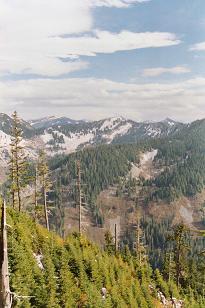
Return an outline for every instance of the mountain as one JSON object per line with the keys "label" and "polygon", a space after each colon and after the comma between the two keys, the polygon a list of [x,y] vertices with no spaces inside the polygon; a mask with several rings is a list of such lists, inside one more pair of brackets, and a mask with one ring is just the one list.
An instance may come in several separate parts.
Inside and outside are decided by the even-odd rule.
{"label": "mountain", "polygon": [[[36,156],[36,150],[40,148],[45,148],[48,154],[52,156],[56,154],[71,153],[88,146],[95,146],[101,144],[129,143],[139,141],[144,139],[164,137],[175,134],[183,128],[185,125],[171,120],[167,120],[156,123],[139,123],[119,117],[90,122],[72,120],[66,117],[49,117],[36,120],[32,120],[28,122],[21,120],[21,127],[23,131],[23,143],[27,150],[32,156]],[[4,159],[8,155],[12,126],[12,120],[7,114],[0,114],[0,159]]]}
{"label": "mountain", "polygon": [[181,130],[185,126],[183,124],[169,120],[156,123],[139,123],[119,117],[115,118],[110,118],[102,120],[90,122],[78,121],[74,121],[67,118],[57,118],[49,120],[44,120],[41,124],[32,124],[32,127],[36,128],[36,134],[40,135],[45,144],[47,149],[50,154],[59,153],[70,153],[87,146],[94,146],[100,144],[123,143],[137,142],[138,141],[147,138],[164,137],[175,133]]}
{"label": "mountain", "polygon": [[182,123],[176,122],[170,119],[168,119],[158,122],[146,122],[140,123],[132,122],[132,126],[126,134],[122,135],[117,135],[115,139],[114,138],[113,143],[134,143],[141,140],[149,138],[158,138],[167,137],[176,134],[176,133],[181,131],[187,125]]}
{"label": "mountain", "polygon": [[[86,185],[83,189],[86,196],[87,210],[84,220],[89,232],[97,241],[102,240],[98,227],[102,226],[109,229],[111,225],[115,223],[119,226],[121,235],[127,236],[126,240],[131,243],[132,226],[136,213],[136,206],[140,208],[143,215],[167,226],[182,222],[193,230],[203,230],[205,226],[205,137],[205,120],[200,120],[184,126],[178,131],[163,138],[147,139],[138,143],[100,145],[60,157],[53,157],[50,162],[50,167],[54,175],[55,182],[62,181],[66,192],[67,186],[75,181],[76,174],[75,160],[81,160],[82,182]],[[65,223],[66,233],[76,226],[77,214],[76,210],[70,208],[66,210]],[[74,192],[69,196],[65,193],[63,197],[66,207],[75,203]],[[165,236],[161,234],[164,240],[156,241],[157,249],[165,244]],[[205,242],[199,245],[205,248]],[[97,229],[90,228],[94,224]],[[152,244],[156,239],[154,234]]]}
{"label": "mountain", "polygon": [[52,126],[48,127],[47,124],[41,131],[41,137],[47,145],[47,149],[51,152],[55,151],[68,153],[84,147],[90,145],[118,143],[127,143],[136,142],[148,138],[156,138],[167,136],[175,133],[181,130],[185,126],[183,124],[168,120],[156,123],[139,123],[119,117],[117,118],[110,118],[98,121],[90,122],[69,123],[65,124],[60,124],[60,119],[57,124],[52,123]]}
{"label": "mountain", "polygon": [[71,124],[73,125],[82,123],[85,121],[79,120],[80,121],[73,120],[69,118],[65,117],[61,117],[49,116],[51,117],[46,117],[39,119],[32,120],[28,121],[31,126],[36,129],[42,128],[46,129],[50,127],[57,126],[67,125]]}
{"label": "mountain", "polygon": [[[24,137],[24,142],[28,151],[35,153],[38,144],[34,145],[34,141],[39,142],[51,154],[69,151],[70,147],[63,149],[66,144],[64,138],[75,139],[77,135],[92,134],[97,138],[92,142],[81,143],[67,155],[53,155],[49,160],[50,174],[53,185],[48,195],[48,204],[51,204],[48,213],[51,228],[64,238],[74,232],[73,236],[64,241],[43,229],[27,218],[25,214],[17,214],[14,210],[10,211],[9,229],[11,284],[16,295],[23,293],[26,297],[22,307],[41,307],[52,302],[55,307],[62,307],[72,300],[74,307],[91,304],[101,307],[102,299],[99,292],[106,283],[109,298],[108,307],[121,306],[140,307],[160,307],[155,294],[160,298],[161,291],[166,298],[172,297],[183,298],[186,307],[204,307],[203,289],[204,285],[204,259],[205,240],[199,236],[205,225],[205,155],[205,119],[186,125],[167,119],[159,123],[138,123],[121,118],[113,118],[104,120],[86,123],[60,125],[47,128],[32,129],[36,133],[31,137]],[[167,241],[176,225],[180,227],[182,223],[191,230],[184,238],[190,246],[188,251],[184,245],[181,250],[183,255],[180,266],[180,290],[175,286],[176,276],[176,257],[174,244]],[[81,162],[82,199],[81,218],[81,227],[91,240],[101,245],[101,250],[83,237],[79,239],[77,234],[79,219],[79,206],[75,204],[79,197],[76,193],[76,159]],[[146,248],[146,253],[153,269],[158,268],[162,270],[164,278],[171,283],[164,282],[158,270],[152,275],[149,267],[139,266],[136,252],[137,218],[140,222],[140,240]],[[130,143],[129,138],[114,144],[117,138],[127,135],[134,129],[137,136],[137,126],[142,124],[144,135],[140,134],[135,139],[141,142]],[[24,210],[28,209],[32,216],[34,212],[32,182],[28,189],[30,195],[25,195]],[[112,239],[116,236],[121,252],[114,254]],[[109,229],[109,244],[102,253],[105,242],[104,236]],[[38,219],[43,224],[42,210],[38,211]],[[63,144],[62,148],[57,147],[50,140]],[[156,292],[149,292],[150,282]],[[134,291],[128,281],[134,282]],[[154,135],[147,133],[155,129]],[[83,147],[83,151],[75,151]],[[40,209],[42,199],[38,203]]]}
{"label": "mountain", "polygon": [[[0,113],[0,132],[2,132],[8,135],[11,135],[12,128],[13,122],[12,118],[7,115],[3,113]],[[35,131],[30,124],[22,119],[20,119],[20,126],[23,131],[23,134],[25,138],[31,138],[34,134],[35,136]]]}

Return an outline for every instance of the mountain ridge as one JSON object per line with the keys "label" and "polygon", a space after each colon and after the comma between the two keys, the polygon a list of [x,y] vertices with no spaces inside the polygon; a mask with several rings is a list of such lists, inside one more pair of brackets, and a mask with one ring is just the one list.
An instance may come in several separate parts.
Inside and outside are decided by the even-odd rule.
{"label": "mountain ridge", "polygon": [[[166,136],[184,127],[184,124],[174,121],[170,119],[159,122],[152,122],[148,123],[142,122],[138,122],[120,117],[111,117],[96,121],[73,120],[67,117],[58,117],[53,116],[27,121],[21,120],[21,126],[23,133],[23,138],[26,140],[31,140],[37,137],[41,139],[41,143],[44,144],[48,154],[52,155],[56,153],[69,153],[75,151],[88,145],[107,144],[113,143],[134,142],[146,138],[150,138]],[[11,136],[12,118],[5,114],[1,113],[0,116],[0,131],[9,136]],[[1,137],[0,142],[0,147],[2,142]]]}
{"label": "mountain ridge", "polygon": [[[22,138],[23,136],[22,144],[25,148],[26,153],[29,157],[33,158],[37,157],[39,149],[43,148],[46,152],[48,156],[53,156],[57,154],[69,154],[88,147],[93,147],[102,144],[120,144],[135,143],[147,139],[159,138],[171,136],[187,128],[187,124],[176,122],[170,119],[166,119],[160,122],[151,122],[147,123],[143,122],[138,122],[120,117],[112,117],[96,121],[73,120],[67,117],[60,117],[50,116],[34,120],[26,121],[20,118],[20,125],[23,132]],[[13,122],[12,118],[6,114],[0,112],[0,166],[6,168],[9,157],[9,152],[11,140],[11,134]]]}

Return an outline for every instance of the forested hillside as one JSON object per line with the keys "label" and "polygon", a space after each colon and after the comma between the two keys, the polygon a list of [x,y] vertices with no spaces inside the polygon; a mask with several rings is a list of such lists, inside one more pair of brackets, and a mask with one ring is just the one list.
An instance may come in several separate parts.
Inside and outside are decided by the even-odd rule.
{"label": "forested hillside", "polygon": [[49,308],[66,307],[139,307],[143,308],[150,307],[161,307],[158,297],[162,296],[161,291],[166,297],[167,305],[170,297],[176,297],[184,300],[185,307],[204,307],[204,303],[202,297],[198,296],[197,303],[194,299],[195,295],[191,289],[187,292],[185,289],[178,290],[173,281],[165,282],[158,270],[154,274],[147,263],[140,267],[137,256],[131,255],[128,249],[115,255],[112,245],[112,240],[106,242],[105,251],[100,250],[98,247],[91,243],[83,236],[80,239],[78,234],[69,237],[64,241],[53,233],[49,233],[47,230],[35,223],[24,213],[17,213],[16,211],[9,209],[8,222],[9,263],[11,290],[14,297],[14,307],[47,307]]}
{"label": "forested hillside", "polygon": [[183,195],[185,196],[192,197],[203,190],[205,183],[205,154],[205,120],[201,120],[192,123],[192,124],[173,137],[166,140],[162,140],[158,145],[158,155],[156,159],[161,166],[166,170],[153,180],[151,184],[155,184],[157,188],[152,195],[152,198],[158,198],[165,199],[169,201],[173,201]]}
{"label": "forested hillside", "polygon": [[132,145],[123,145],[111,146],[105,145],[87,149],[75,153],[67,156],[56,156],[50,160],[50,163],[49,163],[51,170],[56,171],[57,176],[61,178],[63,183],[68,185],[75,179],[76,175],[76,160],[81,161],[82,177],[82,182],[86,185],[84,190],[89,200],[96,197],[99,192],[106,188],[110,185],[114,184],[118,181],[120,177],[126,177],[128,173],[131,168],[131,163],[139,163],[139,152],[149,148],[149,146],[143,145],[144,146]]}
{"label": "forested hillside", "polygon": [[[160,301],[168,305],[172,302],[182,300],[179,307],[184,303],[185,307],[204,307],[204,255],[205,243],[203,233],[197,229],[202,228],[203,221],[201,218],[199,228],[195,228],[194,220],[186,224],[176,219],[182,210],[182,215],[190,217],[191,202],[188,198],[188,208],[181,204],[181,197],[197,195],[198,188],[191,194],[186,194],[194,187],[198,187],[197,177],[203,177],[204,129],[203,121],[197,122],[171,138],[147,140],[136,144],[103,145],[87,148],[72,154],[56,156],[49,160],[44,150],[40,150],[37,159],[33,160],[26,156],[22,140],[23,133],[18,116],[14,112],[9,168],[9,178],[2,190],[8,204],[8,244],[9,266],[12,295],[15,301],[15,307],[97,307],[158,307]],[[88,241],[92,239],[101,244],[98,247]],[[204,207],[203,193],[198,205]],[[181,190],[183,180],[188,182],[183,184],[186,189]],[[205,183],[201,183],[202,191]],[[55,230],[56,234],[48,232]],[[39,223],[47,228],[40,227]],[[30,217],[25,212],[29,213]]]}
{"label": "forested hillside", "polygon": [[[205,183],[204,169],[205,163],[205,140],[204,136],[205,132],[205,120],[195,122],[183,129],[172,137],[142,141],[135,144],[127,144],[112,146],[102,146],[91,149],[89,148],[64,157],[58,156],[54,157],[51,161],[51,166],[52,170],[59,168],[66,165],[68,172],[74,178],[75,171],[74,166],[75,159],[81,160],[82,164],[83,175],[85,181],[89,187],[87,190],[89,194],[95,194],[109,185],[115,183],[121,177],[125,177],[131,167],[131,163],[139,163],[139,153],[153,148],[158,150],[158,154],[155,160],[156,166],[164,170],[150,182],[144,183],[146,185],[153,185],[157,187],[151,197],[156,198],[167,199],[171,201],[183,195],[188,196],[193,196],[203,188]],[[95,183],[92,182],[95,177]]]}
{"label": "forested hillside", "polygon": [[[13,211],[9,211],[9,217],[8,222],[10,226],[9,233],[9,258],[11,286],[11,290],[14,294],[15,301],[14,306],[17,307],[84,307],[153,307],[157,304],[156,295],[155,282],[153,286],[154,291],[150,291],[149,284],[152,284],[151,272],[148,266],[139,268],[134,258],[132,259],[129,255],[115,256],[102,251],[83,237],[80,240],[77,234],[70,237],[64,242],[54,234],[48,232],[44,229],[36,224],[25,214],[18,214]],[[101,293],[103,286],[108,291],[104,300]]]}

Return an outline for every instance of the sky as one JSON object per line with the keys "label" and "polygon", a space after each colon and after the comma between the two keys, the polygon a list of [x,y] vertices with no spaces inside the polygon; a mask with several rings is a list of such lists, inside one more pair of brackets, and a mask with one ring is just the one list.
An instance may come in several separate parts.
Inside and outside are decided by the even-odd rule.
{"label": "sky", "polygon": [[0,112],[11,114],[15,109],[24,119],[31,119],[54,115],[59,116],[67,116],[71,118],[93,120],[116,116],[121,116],[138,121],[158,121],[168,117],[178,121],[188,122],[201,118],[205,118],[205,0],[199,0],[18,0],[0,0]]}

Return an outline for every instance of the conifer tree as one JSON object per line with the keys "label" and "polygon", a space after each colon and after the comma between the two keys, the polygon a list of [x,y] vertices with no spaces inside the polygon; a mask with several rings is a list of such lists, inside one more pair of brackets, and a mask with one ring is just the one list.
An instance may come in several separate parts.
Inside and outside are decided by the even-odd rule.
{"label": "conifer tree", "polygon": [[146,252],[143,241],[143,231],[141,227],[141,216],[139,208],[137,211],[136,218],[136,247],[135,245],[136,252],[136,256],[140,266],[142,265],[142,264],[146,259]]}
{"label": "conifer tree", "polygon": [[105,233],[104,238],[105,236],[105,250],[110,254],[111,254],[115,251],[114,250],[115,245],[113,237],[110,231],[108,229]]}
{"label": "conifer tree", "polygon": [[18,206],[18,210],[21,211],[22,205],[22,198],[21,196],[22,190],[26,185],[28,180],[27,175],[28,165],[27,161],[22,144],[22,136],[23,132],[21,128],[20,121],[18,117],[17,112],[15,111],[12,116],[13,121],[13,125],[11,135],[12,135],[10,147],[11,145],[11,149],[10,170],[11,189],[12,197],[12,204],[14,209],[17,205]]}
{"label": "conifer tree", "polygon": [[175,269],[174,254],[172,250],[170,249],[169,251],[165,252],[163,266],[163,275],[166,279],[167,280],[170,282],[172,280],[173,280],[175,273]]}
{"label": "conifer tree", "polygon": [[187,242],[187,238],[188,230],[183,224],[178,224],[175,228],[172,235],[170,235],[168,239],[173,242],[174,264],[175,262],[175,279],[178,287],[180,284],[180,282],[183,278],[186,268],[186,258],[189,247]]}
{"label": "conifer tree", "polygon": [[44,212],[46,227],[49,231],[49,224],[48,213],[47,198],[47,194],[49,191],[51,187],[51,183],[49,175],[49,171],[48,164],[47,164],[45,152],[42,149],[39,153],[38,171],[39,175],[40,182],[43,192],[43,196]]}

